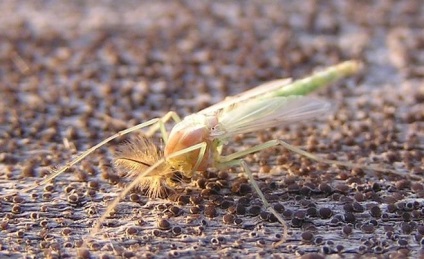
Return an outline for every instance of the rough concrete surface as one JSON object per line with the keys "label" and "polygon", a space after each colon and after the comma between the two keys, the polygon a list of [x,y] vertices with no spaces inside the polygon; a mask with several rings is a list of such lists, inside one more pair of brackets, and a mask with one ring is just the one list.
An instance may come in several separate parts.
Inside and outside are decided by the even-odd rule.
{"label": "rough concrete surface", "polygon": [[[424,144],[424,5],[423,1],[163,1],[0,1],[0,194],[0,257],[22,258],[113,257],[284,258],[354,258],[364,256],[379,258],[422,257],[424,241],[424,184],[423,152]],[[130,180],[113,167],[113,155],[123,142],[134,140],[140,132],[116,139],[95,152],[50,183],[25,193],[18,190],[32,186],[50,173],[51,169],[63,165],[86,149],[118,131],[174,110],[184,116],[269,80],[285,77],[299,78],[347,59],[358,59],[366,65],[360,74],[332,85],[313,95],[332,102],[332,109],[327,116],[314,120],[236,137],[230,140],[224,153],[229,154],[271,139],[282,139],[322,157],[389,168],[406,176],[322,164],[311,161],[278,147],[247,156],[246,160],[268,200],[283,217],[289,226],[289,239],[279,247],[272,247],[282,236],[282,227],[267,211],[239,168],[220,171],[211,169],[179,185],[167,199],[149,198],[139,191],[127,195],[103,223],[99,233],[90,236],[90,231],[110,203]],[[154,139],[156,146],[163,147],[159,133]]]}

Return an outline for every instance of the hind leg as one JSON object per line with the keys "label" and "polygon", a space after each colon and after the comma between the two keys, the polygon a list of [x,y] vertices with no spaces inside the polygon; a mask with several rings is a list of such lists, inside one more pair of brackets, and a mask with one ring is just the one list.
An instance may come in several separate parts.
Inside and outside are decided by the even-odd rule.
{"label": "hind leg", "polygon": [[334,160],[326,159],[311,153],[289,144],[281,140],[271,140],[253,147],[225,156],[221,156],[220,159],[221,163],[227,163],[233,160],[239,159],[247,155],[272,147],[280,145],[289,150],[300,155],[308,158],[315,161],[327,164],[334,165],[344,166],[350,168],[354,168],[356,167],[368,170],[375,171],[392,174],[401,177],[406,177],[412,179],[424,181],[424,177],[419,176],[415,175],[410,175],[396,171],[391,169],[378,166],[369,165],[365,165],[343,161]]}

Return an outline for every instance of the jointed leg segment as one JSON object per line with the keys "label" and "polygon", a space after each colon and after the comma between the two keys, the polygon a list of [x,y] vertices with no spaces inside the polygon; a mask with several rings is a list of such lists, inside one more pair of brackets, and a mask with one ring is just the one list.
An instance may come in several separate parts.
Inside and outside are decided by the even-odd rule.
{"label": "jointed leg segment", "polygon": [[363,165],[347,162],[325,159],[305,151],[301,149],[291,145],[281,140],[272,140],[262,144],[249,148],[248,149],[225,156],[221,156],[217,167],[222,168],[234,166],[239,165],[243,168],[249,180],[256,192],[263,202],[266,207],[273,213],[283,226],[283,236],[281,240],[273,245],[276,247],[285,242],[287,238],[287,226],[284,220],[270,205],[263,194],[254,178],[252,173],[245,162],[241,158],[245,156],[268,148],[280,145],[289,150],[293,152],[306,157],[312,160],[328,164],[345,166],[351,168],[358,167],[366,169],[375,171],[388,172],[392,174],[404,177],[408,177],[415,178],[422,180],[422,178],[418,176],[414,176],[406,175],[390,169],[382,168],[373,166]]}
{"label": "jointed leg segment", "polygon": [[280,244],[284,243],[287,239],[288,233],[288,229],[287,225],[285,221],[277,211],[275,211],[273,207],[269,204],[263,193],[260,189],[257,183],[254,179],[252,173],[245,162],[246,161],[240,160],[239,159],[239,164],[243,169],[248,177],[250,182],[258,195],[260,197],[266,208],[270,210],[271,212],[278,220],[282,225],[283,229],[283,235],[281,239],[281,240],[274,244],[274,247],[278,247]]}
{"label": "jointed leg segment", "polygon": [[93,152],[109,142],[117,138],[127,134],[150,126],[151,127],[146,134],[148,137],[153,135],[159,128],[163,136],[164,141],[166,143],[168,135],[164,124],[171,118],[177,122],[182,121],[176,113],[171,111],[169,112],[161,118],[156,118],[121,131],[111,136],[85,151],[80,155],[62,167],[58,170],[54,170],[50,176],[40,182],[36,183],[32,186],[0,197],[15,195],[19,192],[28,192],[41,186],[46,184],[57,177],[64,172],[69,169],[73,166],[78,163]]}
{"label": "jointed leg segment", "polygon": [[141,173],[121,192],[119,194],[107,208],[100,219],[96,223],[93,227],[92,232],[91,230],[90,236],[93,237],[99,230],[101,225],[104,221],[108,215],[117,205],[121,199],[122,199],[134,188],[142,181],[144,177],[148,176],[151,173],[157,168],[164,163],[167,163],[167,160],[198,150],[204,150],[206,146],[207,142],[203,142],[192,146],[176,152],[166,157],[162,158],[149,167],[147,170]]}
{"label": "jointed leg segment", "polygon": [[[375,166],[369,165],[364,165],[342,161],[326,159],[305,151],[297,147],[291,145],[281,140],[272,140],[271,142],[275,143],[275,145],[280,145],[289,150],[303,156],[315,161],[324,163],[329,164],[343,166],[350,168],[354,168],[356,167],[373,171],[385,172],[402,177],[406,177],[412,179],[420,180],[423,181],[424,179],[423,177],[415,175],[410,175],[403,173],[398,172],[394,170],[382,167]],[[263,143],[265,144],[269,142]]]}
{"label": "jointed leg segment", "polygon": [[419,176],[413,175],[404,174],[391,169],[376,166],[368,165],[363,165],[349,162],[334,160],[326,159],[313,154],[303,150],[299,148],[289,144],[281,140],[270,140],[270,141],[257,145],[242,151],[236,152],[232,154],[225,156],[221,156],[220,163],[228,163],[234,160],[239,159],[249,154],[269,148],[274,147],[280,145],[289,150],[293,152],[306,157],[312,160],[326,164],[344,166],[349,168],[353,168],[357,167],[368,170],[381,172],[385,172],[402,177],[406,177],[419,180],[424,180],[424,178]]}
{"label": "jointed leg segment", "polygon": [[182,120],[181,119],[177,113],[172,111],[170,111],[158,120],[157,124],[151,126],[151,128],[144,134],[148,137],[150,137],[159,129],[161,132],[164,143],[167,143],[168,139],[168,132],[167,132],[165,127],[165,123],[171,119],[176,123],[180,122]]}

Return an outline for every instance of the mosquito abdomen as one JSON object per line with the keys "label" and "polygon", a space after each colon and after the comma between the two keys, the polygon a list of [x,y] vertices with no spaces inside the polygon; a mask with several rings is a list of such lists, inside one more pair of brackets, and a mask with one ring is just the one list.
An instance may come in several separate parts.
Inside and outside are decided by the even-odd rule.
{"label": "mosquito abdomen", "polygon": [[355,74],[362,68],[362,63],[354,60],[350,60],[341,63],[337,65],[331,66],[324,70],[316,73],[311,76],[298,80],[279,89],[266,95],[266,97],[279,96],[305,95],[319,88],[323,87],[332,83],[338,80]]}

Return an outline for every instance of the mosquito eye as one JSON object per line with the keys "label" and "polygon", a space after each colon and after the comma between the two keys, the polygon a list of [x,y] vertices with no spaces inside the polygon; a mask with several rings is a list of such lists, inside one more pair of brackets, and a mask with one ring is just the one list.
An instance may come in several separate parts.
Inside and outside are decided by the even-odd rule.
{"label": "mosquito eye", "polygon": [[219,125],[214,125],[216,126],[211,127],[211,131],[215,132],[220,131],[220,129]]}

